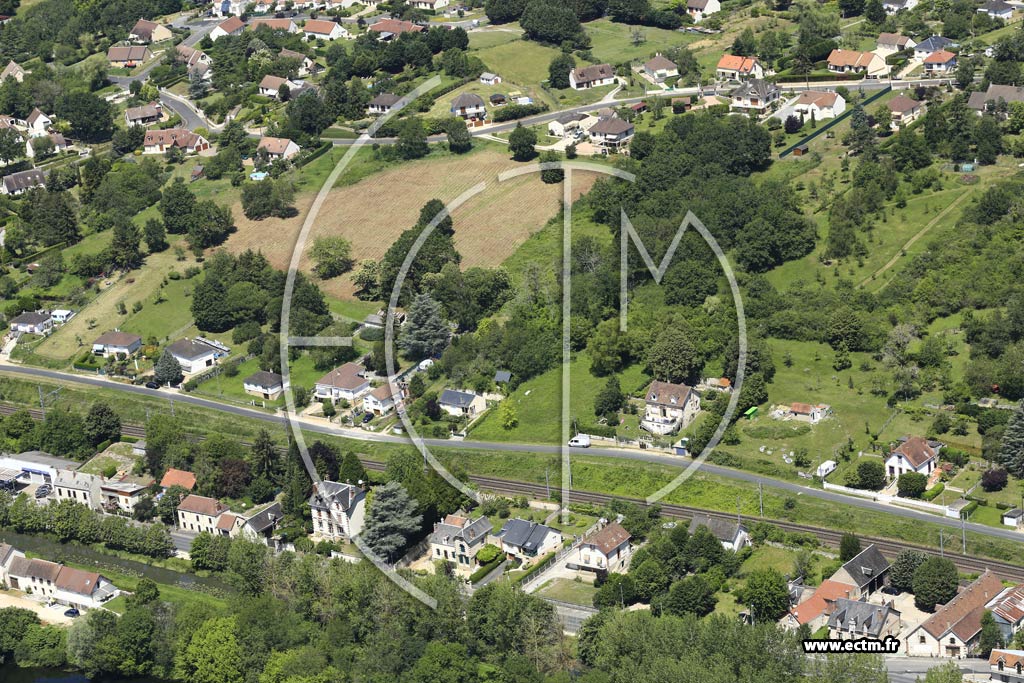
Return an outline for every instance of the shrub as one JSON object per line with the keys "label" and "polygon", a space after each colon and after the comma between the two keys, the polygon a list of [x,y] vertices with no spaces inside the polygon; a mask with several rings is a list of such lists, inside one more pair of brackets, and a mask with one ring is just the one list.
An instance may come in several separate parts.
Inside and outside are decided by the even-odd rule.
{"label": "shrub", "polygon": [[515,579],[515,583],[520,584],[533,574],[540,570],[555,554],[553,551],[545,555],[533,564],[524,572]]}
{"label": "shrub", "polygon": [[926,475],[915,472],[909,472],[900,475],[897,482],[897,487],[899,495],[903,497],[914,498],[920,498],[925,491],[928,479]]}
{"label": "shrub", "polygon": [[931,501],[938,497],[942,493],[944,489],[944,484],[940,482],[936,484],[933,488],[925,492],[921,496],[921,498],[926,501]]}
{"label": "shrub", "polygon": [[990,492],[999,491],[1006,487],[1008,480],[1007,470],[1001,468],[994,468],[985,471],[981,478],[981,486],[985,491]]}

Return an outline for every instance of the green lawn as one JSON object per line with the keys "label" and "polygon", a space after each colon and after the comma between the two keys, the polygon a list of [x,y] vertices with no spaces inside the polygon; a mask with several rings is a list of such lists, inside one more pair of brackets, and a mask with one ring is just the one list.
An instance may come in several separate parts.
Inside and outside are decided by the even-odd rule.
{"label": "green lawn", "polygon": [[590,583],[563,578],[556,578],[548,581],[534,592],[538,597],[547,598],[573,604],[581,605],[589,607],[593,605],[593,599],[597,589]]}
{"label": "green lawn", "polygon": [[[634,60],[645,61],[655,54],[676,47],[688,45],[699,40],[699,35],[651,27],[630,25],[612,22],[608,17],[585,23],[585,29],[592,42],[591,50],[595,58],[600,62],[619,64]],[[642,39],[638,42],[634,41],[634,31]]]}
{"label": "green lawn", "polygon": [[[473,438],[496,441],[515,441],[533,443],[559,443],[561,439],[561,385],[562,368],[559,366],[521,384],[508,399],[515,406],[518,418],[518,426],[508,431],[501,426],[497,411],[491,411],[472,431]],[[590,363],[586,354],[581,352],[570,365],[571,389],[570,393],[571,415],[574,421],[582,427],[595,424],[597,419],[594,414],[594,398],[607,382],[607,378],[594,377],[589,371]],[[641,365],[633,365],[620,374],[621,389],[627,393],[641,390],[649,380],[644,376]],[[638,435],[635,428],[622,430],[621,436],[635,439]]]}
{"label": "green lawn", "polygon": [[490,30],[474,31],[469,34],[469,46],[471,50],[481,50],[506,44],[515,41],[520,40],[521,32],[503,29],[501,30]]}
{"label": "green lawn", "polygon": [[[191,295],[197,285],[202,281],[203,272],[191,279],[169,280],[158,290],[163,301],[156,303],[156,296],[138,299],[143,305],[142,309],[125,320],[121,327],[124,331],[138,334],[144,338],[154,337],[161,343],[173,341],[182,335],[192,322],[191,306]],[[130,309],[134,300],[126,301]]]}
{"label": "green lawn", "polygon": [[471,52],[481,59],[490,71],[496,73],[508,82],[531,85],[537,85],[548,79],[548,67],[553,58],[560,53],[556,48],[543,46],[535,42],[519,39],[496,44],[478,49],[471,45]]}

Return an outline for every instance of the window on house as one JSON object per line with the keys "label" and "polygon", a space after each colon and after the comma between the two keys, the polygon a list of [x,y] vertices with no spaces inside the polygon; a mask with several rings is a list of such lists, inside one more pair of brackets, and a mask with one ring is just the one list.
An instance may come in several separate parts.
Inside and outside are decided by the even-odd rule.
{"label": "window on house", "polygon": [[919,644],[925,644],[926,642],[926,638],[924,635],[920,635],[922,636],[919,636]]}

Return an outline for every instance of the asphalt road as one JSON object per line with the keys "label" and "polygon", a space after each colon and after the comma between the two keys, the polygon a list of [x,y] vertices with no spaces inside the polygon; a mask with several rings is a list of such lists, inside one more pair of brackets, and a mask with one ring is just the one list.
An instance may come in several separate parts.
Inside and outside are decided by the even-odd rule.
{"label": "asphalt road", "polygon": [[[870,499],[844,495],[752,473],[705,463],[701,471],[754,486],[759,485],[826,501],[836,504],[879,512],[902,518],[937,524],[958,530],[962,527],[959,521],[909,509],[876,502]],[[0,372],[25,377],[36,377],[106,388],[149,397],[163,395],[171,402],[190,405],[281,425],[288,421],[285,416],[218,402],[185,394],[172,394],[167,390],[158,391],[105,379],[25,366],[2,365]],[[425,439],[426,446],[434,448],[480,450],[495,452],[561,454],[561,446],[543,444],[482,442],[473,440],[453,441],[442,439]],[[593,447],[586,449],[570,448],[572,454],[628,460],[681,467],[691,462],[687,458],[648,451]],[[355,440],[386,443],[410,444],[408,437],[338,427],[331,425],[301,421],[301,428],[307,432],[344,437]],[[967,522],[965,529],[986,536],[1020,542],[1024,540],[1020,532]],[[878,533],[866,528],[865,533]]]}
{"label": "asphalt road", "polygon": [[[946,659],[915,657],[885,657],[885,663],[890,683],[915,683],[923,678],[928,670],[942,665],[951,660]],[[979,659],[954,660],[964,675],[977,674],[989,675],[990,671],[987,661]]]}
{"label": "asphalt road", "polygon": [[159,99],[163,106],[179,115],[182,121],[183,127],[193,131],[200,127],[207,127],[207,125],[187,102],[181,98],[171,94],[166,91],[161,91]]}

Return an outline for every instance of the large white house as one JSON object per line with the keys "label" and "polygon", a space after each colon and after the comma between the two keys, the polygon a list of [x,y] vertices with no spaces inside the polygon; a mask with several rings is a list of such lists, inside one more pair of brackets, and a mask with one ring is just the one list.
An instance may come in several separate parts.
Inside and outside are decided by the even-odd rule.
{"label": "large white house", "polygon": [[218,500],[193,494],[185,497],[177,507],[178,519],[178,525],[180,529],[196,533],[207,532],[215,535],[219,533],[218,525],[222,518],[227,512],[227,508]]}
{"label": "large white house", "polygon": [[335,402],[342,400],[351,402],[369,390],[370,385],[365,376],[366,369],[360,364],[348,362],[324,375],[315,385],[315,395],[317,399]]}
{"label": "large white house", "polygon": [[915,436],[901,439],[899,446],[893,448],[885,463],[887,475],[890,479],[894,479],[905,473],[913,472],[926,475],[930,475],[937,465],[939,452],[943,446],[941,442],[927,440],[927,439]]}
{"label": "large white house", "polygon": [[53,327],[53,321],[49,312],[44,311],[40,312],[33,311],[29,311],[20,314],[10,320],[10,328],[11,332],[32,334],[43,336],[49,333]]}
{"label": "large white house", "polygon": [[389,384],[383,384],[363,396],[362,401],[363,409],[368,413],[379,416],[387,414],[394,410],[397,404],[397,397],[393,394]]}
{"label": "large white house", "polygon": [[465,513],[448,514],[443,521],[435,524],[433,533],[429,535],[430,557],[435,560],[442,560],[454,567],[456,573],[460,575],[469,575],[479,566],[476,560],[476,554],[486,543],[488,534],[492,531],[493,525],[485,515],[473,520]]}
{"label": "large white house", "polygon": [[575,565],[578,569],[597,572],[624,572],[628,567],[628,563],[631,556],[630,535],[618,522],[611,522],[580,543],[572,557],[570,564]]}
{"label": "large white house", "polygon": [[302,29],[305,37],[308,40],[322,39],[328,41],[332,41],[341,38],[346,38],[350,35],[346,29],[336,22],[324,20],[315,20],[311,19],[306,21]]}
{"label": "large white house", "polygon": [[845,99],[836,92],[804,91],[792,105],[795,113],[802,114],[808,119],[813,116],[816,121],[834,118],[842,114],[845,110]]}
{"label": "large white house", "polygon": [[138,351],[142,345],[142,339],[139,335],[117,331],[111,331],[103,334],[93,342],[92,349],[93,355],[101,356],[105,358],[119,355],[127,357]]}
{"label": "large white house", "polygon": [[332,541],[348,541],[362,530],[365,507],[365,493],[361,487],[348,483],[339,483],[326,480],[314,485],[314,490],[309,500],[313,523],[314,535]]}
{"label": "large white house", "polygon": [[688,0],[686,6],[687,12],[696,24],[700,22],[705,18],[722,10],[719,0]]}
{"label": "large white house", "polygon": [[494,537],[501,548],[508,556],[518,558],[524,562],[528,562],[554,551],[561,546],[563,538],[560,531],[535,522],[519,519],[511,519],[506,521],[502,528]]}
{"label": "large white house", "polygon": [[578,67],[571,70],[569,76],[570,86],[574,89],[578,90],[609,85],[615,82],[615,69],[609,64],[599,64],[590,66]]}
{"label": "large white house", "polygon": [[175,358],[181,367],[183,374],[194,374],[214,365],[219,352],[215,347],[197,340],[185,338],[176,341],[167,347],[167,351]]}
{"label": "large white house", "polygon": [[699,397],[693,389],[685,385],[658,381],[653,381],[645,393],[645,411],[641,421],[641,428],[654,434],[663,435],[672,433],[689,425],[696,416],[700,409]]}
{"label": "large white house", "polygon": [[6,582],[12,589],[38,596],[81,611],[96,608],[119,594],[119,590],[107,579],[100,574],[73,568],[41,559],[28,559],[19,551],[11,549],[5,552],[5,546],[0,544],[0,560],[7,556],[6,567],[0,570],[6,578]]}
{"label": "large white house", "polygon": [[470,392],[448,389],[444,389],[437,404],[445,412],[455,417],[475,417],[486,409],[486,401],[483,396]]}

